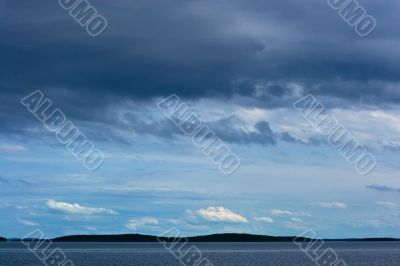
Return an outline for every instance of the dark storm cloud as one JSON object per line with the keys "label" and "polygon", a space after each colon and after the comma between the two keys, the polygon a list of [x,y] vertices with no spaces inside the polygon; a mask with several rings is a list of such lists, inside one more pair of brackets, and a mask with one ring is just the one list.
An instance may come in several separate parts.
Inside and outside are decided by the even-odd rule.
{"label": "dark storm cloud", "polygon": [[[108,27],[102,36],[91,38],[55,0],[33,1],[19,1],[3,0],[0,6],[0,33],[2,37],[0,44],[1,67],[0,76],[0,108],[2,120],[13,115],[19,118],[28,115],[19,105],[19,98],[35,89],[41,89],[73,118],[88,120],[103,120],[105,107],[122,99],[146,101],[157,96],[166,96],[174,92],[182,97],[196,99],[202,97],[229,97],[236,94],[267,100],[283,97],[294,92],[284,84],[294,83],[304,86],[306,93],[337,97],[357,103],[361,100],[374,104],[399,103],[400,95],[397,83],[400,78],[400,57],[397,51],[399,36],[396,23],[400,5],[396,0],[382,2],[367,0],[359,2],[378,20],[378,29],[368,38],[360,38],[325,1],[307,0],[265,1],[188,1],[178,0],[166,1],[156,0],[116,1],[94,0],[89,2],[108,20]],[[268,82],[269,86],[258,86]],[[237,137],[231,134],[227,139]]]}

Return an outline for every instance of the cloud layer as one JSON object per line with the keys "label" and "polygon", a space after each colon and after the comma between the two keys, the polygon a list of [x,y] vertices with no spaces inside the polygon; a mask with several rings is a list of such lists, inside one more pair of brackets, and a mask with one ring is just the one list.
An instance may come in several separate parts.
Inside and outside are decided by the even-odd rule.
{"label": "cloud layer", "polygon": [[[97,0],[91,3],[108,21],[108,29],[99,38],[91,38],[55,0],[29,1],[3,1],[0,10],[0,66],[0,214],[0,234],[12,237],[23,236],[36,225],[53,235],[93,233],[125,233],[133,231],[158,234],[173,224],[189,235],[220,232],[249,232],[262,234],[295,235],[311,226],[325,237],[354,236],[398,236],[398,188],[400,140],[400,64],[398,18],[400,4],[398,0],[362,0],[362,6],[379,22],[376,31],[366,38],[360,38],[326,1],[304,0],[221,0],[119,1]],[[89,174],[20,103],[21,98],[39,88],[106,156],[104,168]],[[177,94],[241,159],[241,168],[228,179],[215,168],[180,130],[157,109],[157,102],[173,93]],[[378,159],[378,168],[365,179],[357,178],[357,174],[317,130],[292,108],[293,103],[307,94],[312,94]]]}

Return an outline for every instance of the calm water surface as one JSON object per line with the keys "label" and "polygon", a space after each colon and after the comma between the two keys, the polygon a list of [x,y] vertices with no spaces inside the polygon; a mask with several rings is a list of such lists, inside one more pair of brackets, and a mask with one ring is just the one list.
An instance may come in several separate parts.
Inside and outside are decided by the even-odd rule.
{"label": "calm water surface", "polygon": [[[164,249],[160,243],[53,243],[52,247],[62,249],[70,260],[77,266],[122,266],[127,265],[164,266],[182,265],[174,256]],[[246,265],[259,266],[263,265],[280,266],[316,266],[311,260],[292,243],[190,243],[197,246],[208,259],[216,266],[237,266]],[[341,259],[345,260],[347,265],[384,266],[400,266],[400,243],[394,242],[327,242],[324,247],[330,247],[336,251]],[[0,266],[36,266],[45,265],[21,244],[17,242],[0,243]]]}

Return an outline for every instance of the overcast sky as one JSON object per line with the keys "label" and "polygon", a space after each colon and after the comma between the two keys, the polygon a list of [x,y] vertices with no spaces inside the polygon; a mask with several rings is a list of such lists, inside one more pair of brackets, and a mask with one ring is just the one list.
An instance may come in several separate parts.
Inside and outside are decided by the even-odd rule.
{"label": "overcast sky", "polygon": [[[323,0],[233,0],[229,1],[189,0],[121,0],[117,1],[93,0],[89,2],[109,21],[106,29],[99,37],[92,37],[55,0],[29,1],[0,0],[0,217],[0,236],[21,237],[38,228],[48,236],[98,233],[137,233],[160,234],[175,225],[185,236],[223,232],[241,232],[275,235],[297,235],[311,228],[321,237],[400,237],[400,116],[400,65],[398,17],[400,4],[397,0],[358,0],[377,21],[375,32],[362,38]],[[241,160],[241,167],[232,176],[224,175],[157,107],[157,102],[175,93],[201,117]],[[89,171],[20,103],[20,99],[36,90],[41,90],[105,155],[104,164],[96,171]],[[367,176],[360,175],[292,105],[307,94],[313,94],[377,159],[377,168]]]}

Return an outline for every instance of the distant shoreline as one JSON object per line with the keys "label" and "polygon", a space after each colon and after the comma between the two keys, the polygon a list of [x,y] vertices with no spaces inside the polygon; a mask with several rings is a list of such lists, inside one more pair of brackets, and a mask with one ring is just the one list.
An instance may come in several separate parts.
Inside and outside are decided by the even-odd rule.
{"label": "distant shoreline", "polygon": [[[198,236],[173,238],[163,237],[159,237],[151,235],[133,234],[107,235],[78,235],[64,236],[51,239],[24,239],[24,241],[35,241],[44,240],[56,242],[157,242],[162,241],[169,242],[176,241],[179,239],[186,239],[191,242],[291,242],[296,238],[296,241],[310,241],[313,239],[307,238],[298,238],[291,236],[279,237],[281,236],[267,236],[263,235],[241,234],[228,233],[226,234],[217,234]],[[348,239],[322,239],[325,241],[358,241],[356,242],[365,241],[400,241],[400,239],[390,238],[350,238]],[[21,241],[21,239],[16,238],[12,239],[0,238],[0,241]]]}

